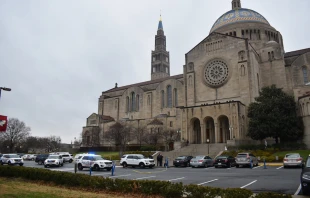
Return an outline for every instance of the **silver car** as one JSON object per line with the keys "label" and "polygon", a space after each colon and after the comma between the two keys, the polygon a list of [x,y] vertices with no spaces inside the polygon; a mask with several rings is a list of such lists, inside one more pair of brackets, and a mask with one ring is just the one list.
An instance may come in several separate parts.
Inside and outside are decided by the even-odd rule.
{"label": "silver car", "polygon": [[290,153],[286,154],[283,160],[283,167],[286,168],[290,166],[297,166],[302,167],[303,162],[303,158],[301,157],[299,153]]}
{"label": "silver car", "polygon": [[239,166],[251,166],[251,162],[253,166],[258,166],[259,163],[257,157],[250,153],[238,153],[236,157],[236,168],[239,168]]}
{"label": "silver car", "polygon": [[193,158],[190,161],[190,165],[192,168],[197,167],[206,167],[206,168],[210,166],[213,166],[214,162],[212,158],[208,156],[197,156]]}

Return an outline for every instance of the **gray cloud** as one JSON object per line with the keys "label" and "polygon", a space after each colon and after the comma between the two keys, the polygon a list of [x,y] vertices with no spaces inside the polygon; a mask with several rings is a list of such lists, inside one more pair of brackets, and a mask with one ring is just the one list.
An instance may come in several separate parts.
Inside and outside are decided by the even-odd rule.
{"label": "gray cloud", "polygon": [[[167,37],[167,47],[170,52],[171,60],[171,75],[181,74],[184,61],[184,54],[192,48],[208,35],[210,29],[217,18],[230,9],[230,0],[207,1],[203,0],[162,0],[154,1],[136,0],[130,1],[124,0],[104,1],[94,0],[90,1],[66,0],[45,1],[35,0],[21,1],[1,0],[0,5],[0,86],[12,87],[12,92],[3,92],[0,102],[0,114],[18,118],[26,122],[32,129],[32,135],[41,136],[58,135],[62,137],[63,141],[68,143],[78,136],[86,122],[86,118],[93,112],[97,112],[97,101],[102,91],[112,88],[117,81],[120,86],[150,80],[150,70],[151,52],[154,48],[154,42],[160,10],[162,11],[164,29]],[[308,0],[278,0],[261,0],[259,1],[242,1],[242,6],[255,10],[267,18],[273,27],[282,33],[286,51],[296,50],[309,47],[309,23],[308,10],[310,4]]]}

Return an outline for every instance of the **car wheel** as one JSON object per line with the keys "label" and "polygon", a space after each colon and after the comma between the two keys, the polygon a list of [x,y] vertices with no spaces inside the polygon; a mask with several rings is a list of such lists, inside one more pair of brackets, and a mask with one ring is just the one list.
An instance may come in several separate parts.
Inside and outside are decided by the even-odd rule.
{"label": "car wheel", "polygon": [[99,165],[96,164],[94,167],[95,172],[96,171],[100,171],[100,169]]}
{"label": "car wheel", "polygon": [[124,161],[122,165],[124,169],[125,168],[127,167],[127,163],[125,162]]}
{"label": "car wheel", "polygon": [[8,161],[8,165],[11,165],[11,163],[12,162]]}
{"label": "car wheel", "polygon": [[139,165],[140,168],[145,168],[145,164],[141,162]]}
{"label": "car wheel", "polygon": [[208,164],[206,162],[204,165],[205,168],[208,168]]}
{"label": "car wheel", "polygon": [[239,168],[239,166],[240,165],[236,164],[236,168]]}
{"label": "car wheel", "polygon": [[23,166],[23,163],[20,163],[19,166]]}
{"label": "car wheel", "polygon": [[44,163],[42,161],[38,161],[38,164],[41,165]]}
{"label": "car wheel", "polygon": [[72,163],[74,161],[71,159],[70,158],[69,163]]}
{"label": "car wheel", "polygon": [[80,164],[78,164],[78,170],[81,170],[79,171],[83,170],[83,166]]}

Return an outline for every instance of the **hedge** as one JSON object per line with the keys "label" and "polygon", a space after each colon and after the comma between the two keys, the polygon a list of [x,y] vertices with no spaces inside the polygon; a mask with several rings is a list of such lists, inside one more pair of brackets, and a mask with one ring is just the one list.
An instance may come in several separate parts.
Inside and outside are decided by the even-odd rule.
{"label": "hedge", "polygon": [[250,190],[244,189],[225,189],[192,185],[184,185],[181,183],[172,183],[167,181],[135,180],[113,179],[95,176],[91,176],[83,174],[76,174],[67,172],[53,171],[47,169],[33,168],[14,166],[0,166],[0,176],[5,177],[17,177],[29,180],[48,182],[49,183],[51,182],[57,185],[68,187],[77,187],[90,190],[101,191],[107,191],[125,193],[135,193],[147,195],[158,195],[167,198],[178,198],[182,197],[193,198],[213,198],[217,197],[226,198],[253,198],[251,197],[260,198],[291,198],[291,195],[282,195],[274,193],[260,193],[254,196]]}

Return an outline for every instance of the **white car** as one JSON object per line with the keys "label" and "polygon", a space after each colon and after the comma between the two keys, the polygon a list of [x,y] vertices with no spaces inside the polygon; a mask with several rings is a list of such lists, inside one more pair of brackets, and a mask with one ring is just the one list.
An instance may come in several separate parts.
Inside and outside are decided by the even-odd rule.
{"label": "white car", "polygon": [[0,163],[1,165],[5,164],[12,165],[19,164],[17,165],[23,166],[24,163],[22,158],[19,155],[15,154],[3,154],[3,155],[0,159]]}
{"label": "white car", "polygon": [[72,163],[73,161],[72,156],[69,154],[60,154],[60,156],[62,156],[64,162],[67,162]]}
{"label": "white car", "polygon": [[140,154],[126,154],[121,157],[120,163],[124,168],[128,166],[130,166],[134,167],[138,166],[142,168],[149,167],[149,168],[153,168],[155,165],[154,159],[147,158]]}
{"label": "white car", "polygon": [[44,166],[45,168],[53,166],[59,166],[57,167],[63,166],[63,160],[61,156],[59,155],[49,155],[47,159],[44,162]]}
{"label": "white car", "polygon": [[112,161],[103,159],[100,155],[89,154],[85,154],[79,159],[77,159],[77,166],[79,170],[83,170],[83,168],[92,168],[92,170],[96,170],[98,171],[102,169],[107,169],[105,170],[110,171],[112,168]]}

